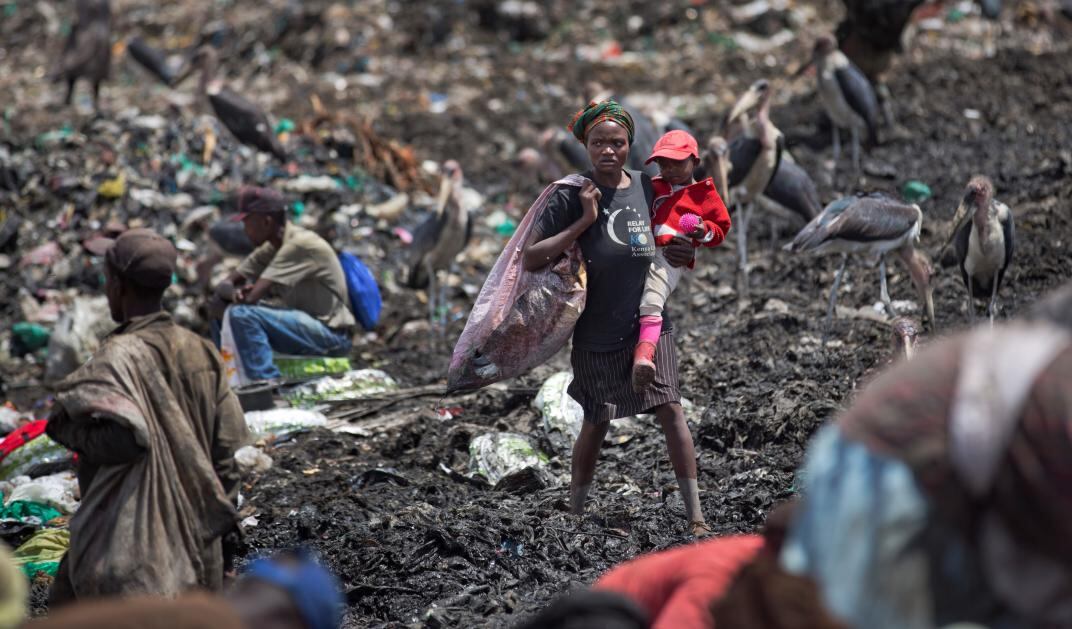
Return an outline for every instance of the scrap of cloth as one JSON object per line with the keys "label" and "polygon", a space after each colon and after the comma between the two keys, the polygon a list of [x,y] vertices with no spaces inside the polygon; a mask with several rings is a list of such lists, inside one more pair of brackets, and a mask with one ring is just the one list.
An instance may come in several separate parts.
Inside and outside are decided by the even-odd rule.
{"label": "scrap of cloth", "polygon": [[567,127],[580,142],[586,143],[588,133],[599,123],[609,120],[623,127],[627,131],[629,144],[632,145],[635,134],[635,126],[633,118],[623,106],[614,100],[605,100],[599,102],[593,101],[585,108],[577,112]]}
{"label": "scrap of cloth", "polygon": [[713,539],[639,557],[614,568],[599,579],[593,587],[598,590],[614,591],[625,595],[638,604],[649,615],[652,629],[674,629],[682,627],[714,627],[714,620],[711,613],[712,602],[723,596],[740,569],[754,558],[763,546],[763,537],[756,535],[739,535]]}
{"label": "scrap of cloth", "polygon": [[174,595],[197,586],[219,589],[222,579],[221,537],[235,527],[237,516],[233,500],[239,481],[232,453],[250,438],[237,402],[223,378],[219,356],[207,342],[175,325],[165,313],[135,319],[116,334],[86,363],[58,385],[57,408],[47,431],[52,438],[77,452],[91,473],[79,472],[83,498],[79,509],[70,522],[71,546],[67,559],[72,589],[77,598],[137,593]]}
{"label": "scrap of cloth", "polygon": [[[865,575],[885,574],[885,584],[915,587],[923,608],[899,600],[897,613],[907,610],[940,624],[957,621],[994,622],[1015,617],[1032,626],[1072,624],[1072,493],[1072,387],[1067,386],[1072,368],[1072,336],[1064,329],[1045,324],[1016,324],[976,331],[939,342],[877,378],[831,430],[822,432],[811,447],[803,473],[805,498],[782,556],[786,567],[799,572],[803,568],[822,582],[825,592],[839,601],[831,607],[863,626],[914,626],[903,618],[886,623],[851,615],[851,609],[876,611],[875,601],[890,597],[887,591],[865,591]],[[869,567],[848,565],[857,560],[871,562]],[[840,535],[831,523],[846,523]],[[823,549],[823,539],[838,541]]]}

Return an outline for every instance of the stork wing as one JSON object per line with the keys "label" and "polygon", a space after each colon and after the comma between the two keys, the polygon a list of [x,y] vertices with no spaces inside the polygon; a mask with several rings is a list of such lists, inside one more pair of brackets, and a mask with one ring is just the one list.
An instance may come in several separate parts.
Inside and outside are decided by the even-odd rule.
{"label": "stork wing", "polygon": [[915,206],[907,205],[889,197],[881,195],[855,197],[842,213],[828,224],[828,239],[841,239],[859,242],[869,242],[899,238],[912,229],[921,218],[920,212]]}
{"label": "stork wing", "polygon": [[808,222],[820,213],[822,209],[816,185],[807,173],[797,164],[788,158],[783,158],[764,192],[766,196],[790,210],[800,215]]}
{"label": "stork wing", "polygon": [[851,63],[834,71],[837,82],[848,104],[867,124],[870,140],[874,141],[876,137],[876,127],[879,114],[879,106],[876,93],[870,82],[859,68]]}
{"label": "stork wing", "polygon": [[735,138],[731,141],[729,147],[729,156],[731,167],[729,174],[729,186],[732,188],[740,184],[744,179],[761,153],[761,145],[759,140],[742,135]]}
{"label": "stork wing", "polygon": [[110,33],[106,25],[96,24],[80,25],[77,30],[73,29],[62,57],[62,72],[69,77],[74,76],[98,75],[102,76],[106,74],[111,52],[110,41]]}
{"label": "stork wing", "polygon": [[833,201],[828,205],[804,227],[790,243],[783,248],[789,251],[796,252],[805,251],[817,248],[825,242],[829,236],[830,225],[839,218],[852,203],[854,199],[850,196]]}
{"label": "stork wing", "polygon": [[238,140],[262,151],[273,154],[285,161],[285,154],[264,113],[254,104],[230,89],[225,88],[215,94],[208,95],[210,102],[217,116]]}

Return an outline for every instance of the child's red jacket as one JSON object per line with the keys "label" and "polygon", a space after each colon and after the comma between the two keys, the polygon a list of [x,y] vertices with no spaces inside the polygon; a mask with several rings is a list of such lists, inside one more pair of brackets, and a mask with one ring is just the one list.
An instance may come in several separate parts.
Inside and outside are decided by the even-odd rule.
{"label": "child's red jacket", "polygon": [[693,184],[673,192],[671,184],[660,177],[655,177],[652,181],[655,199],[654,203],[655,211],[653,218],[653,234],[657,246],[665,246],[675,237],[688,237],[679,230],[678,220],[685,214],[696,214],[701,218],[707,229],[709,235],[704,239],[692,239],[694,246],[714,247],[722,243],[731,227],[730,216],[711,178]]}

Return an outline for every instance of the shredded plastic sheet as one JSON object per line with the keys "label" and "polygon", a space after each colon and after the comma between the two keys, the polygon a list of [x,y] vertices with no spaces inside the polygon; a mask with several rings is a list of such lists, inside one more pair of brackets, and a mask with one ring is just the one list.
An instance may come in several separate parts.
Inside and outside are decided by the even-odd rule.
{"label": "shredded plastic sheet", "polygon": [[448,387],[450,391],[475,389],[522,374],[549,359],[563,347],[571,336],[575,325],[585,307],[587,276],[579,245],[575,243],[554,264],[533,273],[523,269],[523,250],[539,217],[545,210],[551,194],[561,186],[582,186],[586,179],[577,175],[571,175],[547,187],[528,211],[488,275],[472,309],[465,327],[455,347],[448,373]]}
{"label": "shredded plastic sheet", "polygon": [[486,433],[474,438],[470,443],[470,473],[481,475],[494,485],[507,476],[529,467],[540,469],[545,468],[548,460],[546,456],[535,449],[525,436],[513,433]]}
{"label": "shredded plastic sheet", "polygon": [[249,429],[255,440],[271,435],[281,436],[289,433],[327,426],[327,418],[321,413],[314,411],[291,408],[280,408],[264,411],[251,411],[244,414]]}
{"label": "shredded plastic sheet", "polygon": [[396,381],[389,375],[381,370],[371,369],[359,369],[338,376],[326,377],[295,387],[284,392],[283,396],[291,405],[309,407],[321,402],[349,400],[372,396],[396,390],[398,386]]}
{"label": "shredded plastic sheet", "polygon": [[29,579],[33,579],[38,572],[43,572],[51,576],[55,576],[58,570],[59,564],[70,545],[70,532],[66,529],[45,529],[40,531],[14,551],[14,558],[15,562]]}
{"label": "shredded plastic sheet", "polygon": [[349,359],[345,357],[319,357],[295,356],[276,354],[273,357],[273,362],[280,371],[283,378],[288,379],[297,379],[345,373],[351,370],[352,366]]}

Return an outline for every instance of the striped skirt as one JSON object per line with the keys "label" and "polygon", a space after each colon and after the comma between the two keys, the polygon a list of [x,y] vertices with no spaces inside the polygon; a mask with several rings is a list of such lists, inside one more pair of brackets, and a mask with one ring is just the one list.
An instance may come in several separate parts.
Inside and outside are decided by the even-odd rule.
{"label": "striped skirt", "polygon": [[634,350],[631,346],[620,350],[608,352],[595,352],[573,347],[571,361],[574,377],[568,389],[568,394],[583,407],[585,421],[599,423],[649,412],[660,405],[680,401],[676,350],[672,330],[663,332],[657,344],[655,360],[656,370],[654,382],[642,393],[635,393],[630,382]]}

